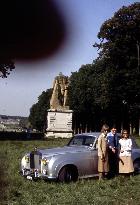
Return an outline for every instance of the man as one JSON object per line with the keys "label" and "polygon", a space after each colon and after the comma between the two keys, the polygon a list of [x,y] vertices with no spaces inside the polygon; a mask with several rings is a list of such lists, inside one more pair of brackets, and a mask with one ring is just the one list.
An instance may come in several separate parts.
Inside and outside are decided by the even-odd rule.
{"label": "man", "polygon": [[113,126],[111,130],[107,135],[108,148],[109,166],[109,178],[111,178],[118,174],[118,167],[119,163],[118,156],[118,149],[119,141],[119,137],[117,133],[117,129],[114,127]]}

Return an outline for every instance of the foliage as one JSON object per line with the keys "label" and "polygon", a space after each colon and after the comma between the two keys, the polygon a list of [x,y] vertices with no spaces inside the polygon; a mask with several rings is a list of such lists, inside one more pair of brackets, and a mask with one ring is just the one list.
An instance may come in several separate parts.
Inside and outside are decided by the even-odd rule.
{"label": "foliage", "polygon": [[90,100],[90,91],[87,89],[89,88],[87,83],[89,78],[90,72],[91,74],[91,68],[90,70],[91,65],[85,65],[80,68],[79,72],[73,72],[70,78],[69,92],[70,100],[69,102],[71,107],[77,112],[85,112],[87,111],[85,106],[86,106],[87,102],[88,104]]}
{"label": "foliage", "polygon": [[140,71],[138,65],[138,45],[140,41],[140,3],[135,3],[127,7],[123,7],[116,12],[112,18],[104,22],[100,29],[98,36],[100,42],[94,44],[94,47],[97,47],[99,51],[99,57],[90,65],[86,65],[81,67],[78,72],[72,73],[71,77],[69,93],[69,99],[71,107],[74,111],[74,113],[81,122],[82,117],[81,114],[83,114],[83,118],[87,123],[87,118],[92,122],[92,126],[95,131],[95,124],[100,125],[105,122],[111,124],[109,125],[116,124],[120,129],[122,120],[127,129],[129,124],[133,120],[135,127],[138,123],[138,119],[140,115],[140,80]]}
{"label": "foliage", "polygon": [[[109,64],[108,69],[109,69],[111,65],[115,73],[112,77],[111,87],[115,88],[116,95],[119,96],[120,100],[126,100],[131,105],[131,100],[135,101],[136,95],[140,95],[139,87],[140,87],[139,79],[140,75],[140,71],[138,67],[138,56],[137,46],[140,41],[140,3],[135,3],[127,7],[123,7],[117,12],[116,12],[112,18],[104,22],[98,34],[98,38],[100,39],[100,43],[93,45],[100,49],[99,58],[104,59],[104,62]],[[123,91],[120,97],[120,90],[124,90]],[[108,71],[113,74],[113,72]],[[115,84],[112,83],[115,81]],[[128,95],[128,91],[130,92]]]}
{"label": "foliage", "polygon": [[126,66],[126,61],[129,64],[133,63],[131,64],[135,67],[137,66],[136,62],[137,56],[137,44],[140,40],[140,3],[135,3],[127,7],[124,6],[116,12],[112,18],[108,20],[103,23],[98,34],[98,38],[100,39],[100,43],[98,45],[97,42],[94,46],[98,47],[100,50],[100,58],[104,57],[109,58],[113,60],[113,64],[118,65],[118,69],[123,68],[123,66]]}
{"label": "foliage", "polygon": [[48,90],[42,92],[42,93],[38,98],[38,102],[32,106],[30,110],[29,120],[30,124],[31,122],[32,128],[38,129],[36,130],[42,131],[44,130],[47,122],[46,123],[47,119],[47,111],[50,107],[50,100],[52,93],[52,89],[48,89]]}
{"label": "foliage", "polygon": [[27,117],[21,117],[20,119],[19,126],[23,128],[27,128],[28,126],[28,122],[29,124],[28,119]]}
{"label": "foliage", "polygon": [[18,172],[20,168],[20,161],[23,155],[27,152],[31,150],[35,147],[51,147],[62,146],[67,143],[68,139],[52,139],[44,141],[2,141],[0,145],[0,163],[4,162],[0,169],[2,171],[0,181],[5,183],[0,183],[1,196],[1,204],[8,204],[23,205],[28,204],[37,205],[35,204],[46,205],[44,204],[52,205],[56,204],[58,205],[65,204],[78,205],[82,204],[83,205],[94,204],[98,205],[105,204],[119,205],[130,204],[139,205],[140,203],[139,187],[140,181],[140,175],[135,176],[131,178],[123,177],[119,176],[113,179],[99,182],[97,178],[88,179],[80,180],[74,183],[65,184],[65,183],[50,182],[46,182],[42,180],[36,181],[29,181],[22,177],[20,175]]}
{"label": "foliage", "polygon": [[6,77],[10,74],[10,70],[11,72],[15,67],[14,62],[11,60],[5,60],[1,59],[3,60],[0,59],[0,77],[4,78],[8,78]]}
{"label": "foliage", "polygon": [[[77,127],[82,126],[83,131],[87,126],[88,131],[89,130],[99,130],[100,124],[98,120],[100,115],[101,110],[98,108],[100,108],[97,102],[98,98],[100,95],[100,89],[99,87],[101,84],[99,77],[101,75],[101,71],[91,64],[86,64],[88,65],[83,65],[79,70],[78,72],[73,72],[70,78],[69,93],[69,101],[70,107],[74,112],[74,120],[73,124]],[[95,117],[98,113],[98,119],[95,119]]]}
{"label": "foliage", "polygon": [[131,119],[137,111],[137,119],[140,115],[140,108],[139,104],[140,94],[140,81],[139,83],[140,75],[140,71],[138,65],[138,45],[140,41],[140,3],[135,3],[127,7],[123,7],[116,12],[112,18],[104,22],[97,37],[101,40],[99,44],[94,44],[95,47],[98,47],[99,51],[99,61],[101,58],[106,66],[107,64],[105,75],[107,75],[109,80],[109,86],[106,87],[107,96],[103,90],[102,94],[109,100],[108,106],[115,108],[117,103],[117,110],[123,106],[125,101],[127,105],[127,115],[131,115]]}

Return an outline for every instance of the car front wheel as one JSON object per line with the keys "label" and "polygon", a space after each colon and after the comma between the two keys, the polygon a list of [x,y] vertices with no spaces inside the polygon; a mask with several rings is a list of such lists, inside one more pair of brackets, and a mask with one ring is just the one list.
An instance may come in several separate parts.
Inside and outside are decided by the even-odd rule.
{"label": "car front wheel", "polygon": [[78,177],[77,170],[73,168],[66,166],[61,169],[59,174],[58,179],[60,182],[67,182],[76,181]]}

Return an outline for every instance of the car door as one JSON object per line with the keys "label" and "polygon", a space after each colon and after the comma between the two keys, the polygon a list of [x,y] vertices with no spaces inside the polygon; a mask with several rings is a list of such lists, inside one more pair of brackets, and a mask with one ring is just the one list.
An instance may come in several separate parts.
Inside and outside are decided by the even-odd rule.
{"label": "car door", "polygon": [[91,173],[93,174],[97,174],[98,172],[98,150],[97,149],[93,149],[92,151],[91,149]]}
{"label": "car door", "polygon": [[91,173],[94,174],[98,174],[98,140],[96,137],[95,142],[93,146],[90,151],[91,159]]}
{"label": "car door", "polygon": [[89,153],[88,157],[89,163],[90,164],[89,167],[88,174],[91,175],[99,173],[97,171],[99,170],[97,169],[98,167],[98,157],[97,144],[98,140],[97,142],[96,137],[92,136],[86,136],[84,144],[88,146]]}

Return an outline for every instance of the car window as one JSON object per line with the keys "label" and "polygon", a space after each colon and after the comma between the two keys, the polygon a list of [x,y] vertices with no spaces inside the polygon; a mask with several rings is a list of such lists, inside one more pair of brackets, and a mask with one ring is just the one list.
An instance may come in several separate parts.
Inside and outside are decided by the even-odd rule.
{"label": "car window", "polygon": [[90,136],[86,136],[85,138],[84,145],[89,146],[91,145],[89,144],[93,144],[95,140],[95,137]]}
{"label": "car window", "polygon": [[75,145],[79,145],[77,146],[83,145],[83,143],[84,137],[82,136],[76,136],[72,138],[72,139],[68,144],[68,146]]}
{"label": "car window", "polygon": [[75,145],[82,146],[80,145],[90,146],[90,144],[93,144],[95,140],[95,137],[94,136],[82,135],[77,135],[73,137],[68,144],[68,146]]}

